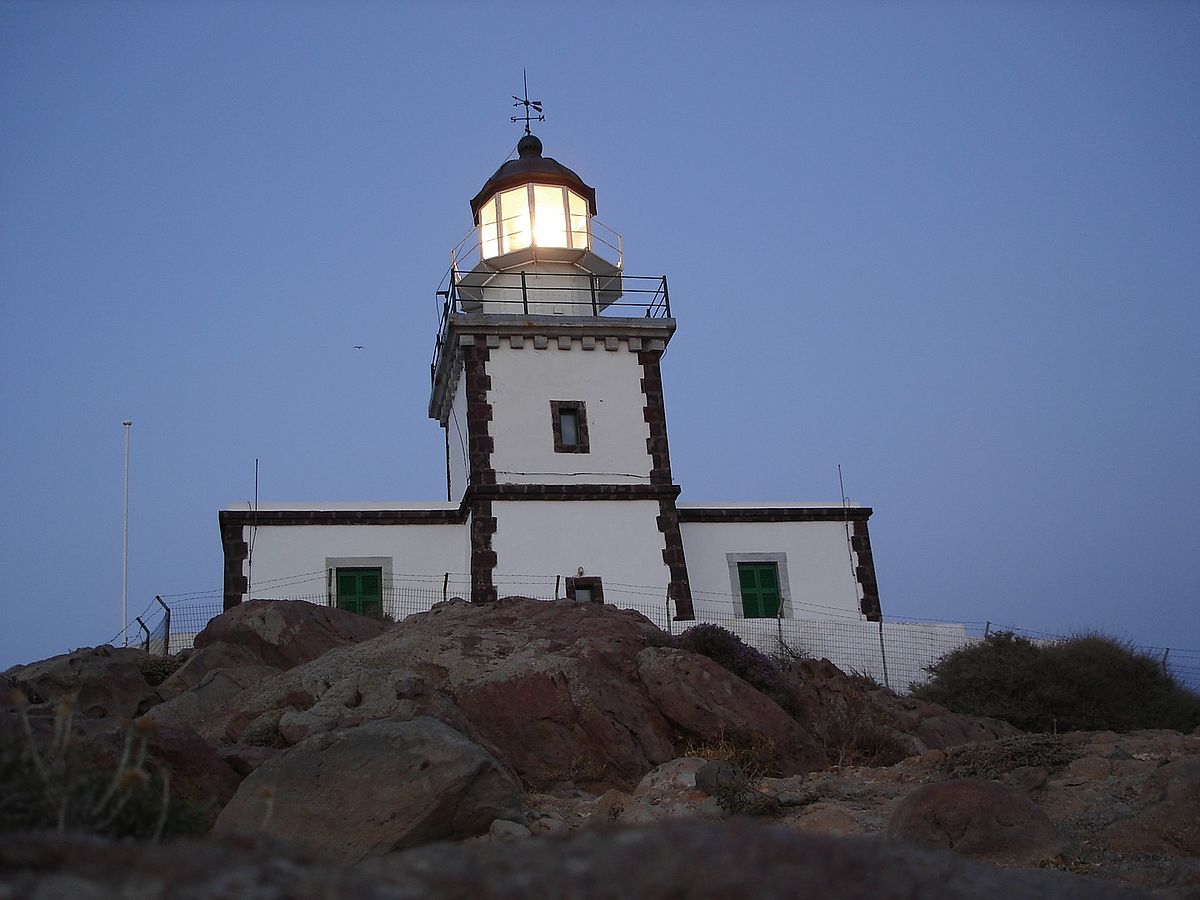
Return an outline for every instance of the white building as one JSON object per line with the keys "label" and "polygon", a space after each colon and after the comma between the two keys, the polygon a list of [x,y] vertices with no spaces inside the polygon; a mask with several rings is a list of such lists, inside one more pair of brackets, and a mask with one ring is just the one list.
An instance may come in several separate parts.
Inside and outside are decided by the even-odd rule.
{"label": "white building", "polygon": [[[294,504],[225,509],[219,515],[225,559],[224,600],[226,609],[248,598],[301,598],[358,610],[405,614],[452,595],[486,603],[500,596],[562,597],[640,608],[664,624],[695,620],[762,626],[806,643],[800,622],[834,619],[849,627],[879,622],[881,613],[868,531],[869,507],[786,503],[764,505],[679,503],[681,489],[672,476],[660,360],[676,328],[665,277],[636,277],[623,273],[619,239],[597,221],[595,191],[570,169],[543,155],[540,139],[527,133],[518,144],[519,157],[503,164],[471,202],[474,246],[451,269],[431,371],[429,413],[446,431],[445,503]],[[858,627],[867,645],[881,646],[882,626]]]}

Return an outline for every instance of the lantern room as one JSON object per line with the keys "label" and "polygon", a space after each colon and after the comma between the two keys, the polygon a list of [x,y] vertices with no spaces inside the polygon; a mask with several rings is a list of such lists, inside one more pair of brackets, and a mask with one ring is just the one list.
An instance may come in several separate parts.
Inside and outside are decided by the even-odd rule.
{"label": "lantern room", "polygon": [[596,192],[579,175],[554,159],[542,156],[542,142],[533,134],[525,134],[517,144],[517,158],[503,163],[471,201],[474,231],[455,252],[452,267],[464,311],[515,312],[560,315],[593,315],[615,302],[622,294],[620,236],[596,220]]}
{"label": "lantern room", "polygon": [[518,157],[503,164],[471,202],[473,217],[477,227],[480,259],[489,260],[530,248],[584,251],[591,249],[590,226],[596,211],[595,190],[584,183],[576,173],[553,159],[542,157],[542,143],[535,135],[527,134],[517,143]]}

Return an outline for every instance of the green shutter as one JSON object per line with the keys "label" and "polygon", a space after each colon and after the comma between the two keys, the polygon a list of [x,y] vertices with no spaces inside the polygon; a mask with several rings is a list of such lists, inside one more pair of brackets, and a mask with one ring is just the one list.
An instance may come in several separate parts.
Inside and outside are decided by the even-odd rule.
{"label": "green shutter", "polygon": [[773,562],[738,562],[738,576],[744,616],[748,618],[773,618],[778,615],[781,599],[779,585],[777,564]]}
{"label": "green shutter", "polygon": [[382,615],[382,570],[378,568],[338,568],[336,573],[337,585],[337,604],[338,608],[366,615]]}

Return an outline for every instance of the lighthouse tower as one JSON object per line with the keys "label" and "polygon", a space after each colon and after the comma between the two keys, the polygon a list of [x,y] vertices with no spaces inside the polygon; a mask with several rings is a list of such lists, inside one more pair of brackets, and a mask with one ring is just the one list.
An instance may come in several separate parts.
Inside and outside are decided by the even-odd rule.
{"label": "lighthouse tower", "polygon": [[473,601],[520,593],[523,579],[532,573],[567,572],[564,594],[577,600],[603,601],[606,585],[656,594],[660,603],[669,598],[676,618],[693,619],[693,607],[670,461],[660,361],[675,329],[665,278],[624,274],[620,238],[598,222],[595,190],[570,169],[544,154],[541,140],[527,132],[517,145],[518,157],[503,164],[470,202],[475,229],[454,256],[446,288],[438,293],[444,303],[432,366],[429,414],[445,428],[447,500],[459,503],[467,518],[467,560]]}

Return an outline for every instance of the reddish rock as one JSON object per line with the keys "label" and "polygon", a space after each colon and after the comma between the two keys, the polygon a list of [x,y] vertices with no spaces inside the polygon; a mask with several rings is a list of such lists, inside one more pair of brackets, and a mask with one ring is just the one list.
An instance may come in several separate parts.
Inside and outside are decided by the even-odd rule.
{"label": "reddish rock", "polygon": [[568,781],[585,787],[631,789],[649,769],[679,756],[688,744],[718,739],[723,733],[764,735],[775,740],[780,760],[789,771],[805,771],[825,763],[808,733],[771,700],[710,660],[685,651],[662,649],[663,633],[638,613],[608,606],[510,599],[491,604],[443,603],[364,643],[342,647],[278,675],[258,689],[241,692],[212,732],[222,742],[238,742],[262,715],[277,712],[284,741],[332,725],[427,715],[444,721],[500,757],[533,787]]}
{"label": "reddish rock", "polygon": [[[828,660],[795,660],[785,668],[793,712],[827,748],[830,764],[891,764],[906,755],[916,755],[968,743],[987,741],[1020,734],[1020,730],[1002,721],[981,717],[957,715],[938,705],[910,697],[902,697],[868,680],[848,675]],[[862,747],[857,749],[846,744],[854,742],[854,731]]]}
{"label": "reddish rock", "polygon": [[[197,684],[185,689],[171,689],[172,697],[149,711],[148,716],[162,726],[192,728],[211,739],[214,731],[227,715],[234,697],[246,688],[259,686],[267,679],[276,674],[277,670],[271,667],[248,664],[240,667],[212,669],[206,672]],[[171,685],[173,679],[168,679],[164,686]]]}
{"label": "reddish rock", "polygon": [[[195,637],[195,648],[200,651],[218,644],[232,645],[241,658],[247,651],[258,664],[287,669],[316,658],[333,648],[370,640],[388,629],[390,624],[342,610],[301,601],[248,601],[215,618]],[[198,652],[181,669],[216,667],[202,662],[206,655]],[[227,657],[222,657],[221,666],[228,667]]]}
{"label": "reddish rock", "polygon": [[[212,823],[220,810],[236,793],[242,777],[201,736],[191,729],[154,727],[140,730],[135,724],[135,733],[145,734],[147,755],[152,768],[170,769],[170,795],[173,800],[185,802],[194,807]],[[123,751],[130,731],[130,727],[115,727],[105,731],[91,734],[86,739],[91,747],[98,752],[97,763],[114,772]]]}
{"label": "reddish rock", "polygon": [[423,717],[406,723],[379,722],[310,738],[260,765],[244,782],[216,821],[217,832],[262,833],[291,841],[326,861],[346,863],[435,840],[459,838],[485,833],[495,819],[521,819],[523,793],[517,783],[487,752],[441,722]]}
{"label": "reddish rock", "polygon": [[1064,842],[1045,812],[1027,798],[1012,789],[996,783],[972,778],[924,785],[911,792],[896,808],[887,830],[888,837],[908,842],[945,849],[986,860],[1014,864],[1033,864],[1052,857],[1063,850]]}
{"label": "reddish rock", "polygon": [[119,648],[104,646],[83,649],[26,665],[14,667],[5,673],[11,684],[22,689],[33,704],[55,704],[67,698],[74,698],[75,715],[85,718],[130,718],[140,715],[161,701],[162,697],[142,673],[149,657],[143,650],[131,647]]}
{"label": "reddish rock", "polygon": [[1105,830],[1104,839],[1110,849],[1123,853],[1165,854],[1175,856],[1200,856],[1200,758],[1180,758],[1163,766],[1147,779],[1142,792],[1150,804],[1136,816],[1113,823]]}
{"label": "reddish rock", "polygon": [[823,768],[826,763],[823,751],[812,736],[772,700],[739,678],[734,677],[710,659],[686,651],[664,648],[647,648],[638,654],[638,671],[650,697],[664,716],[680,729],[702,741],[716,741],[740,733],[774,749],[774,763],[786,774],[797,774]]}

